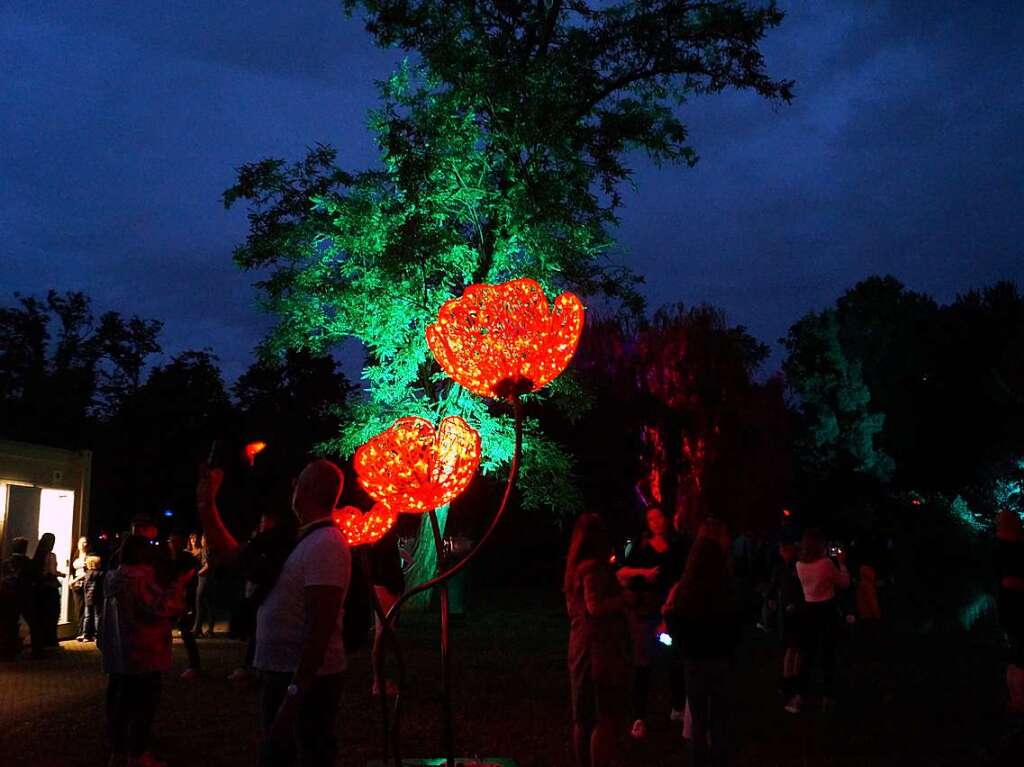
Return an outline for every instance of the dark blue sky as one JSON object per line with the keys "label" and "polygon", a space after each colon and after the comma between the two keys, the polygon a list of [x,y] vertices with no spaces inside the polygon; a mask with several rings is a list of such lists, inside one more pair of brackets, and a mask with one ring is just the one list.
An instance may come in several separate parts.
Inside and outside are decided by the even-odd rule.
{"label": "dark blue sky", "polygon": [[[645,276],[650,304],[712,302],[771,344],[806,310],[828,305],[847,287],[869,274],[887,272],[941,300],[1004,277],[1024,283],[1024,2],[780,0],[789,17],[764,45],[772,75],[797,80],[794,104],[774,108],[748,95],[730,94],[694,101],[682,109],[701,159],[696,168],[655,168],[638,157],[634,188],[625,195],[618,258]],[[251,277],[233,268],[229,253],[246,231],[243,211],[224,212],[219,199],[238,165],[269,155],[296,158],[316,140],[337,145],[343,166],[357,168],[375,162],[364,114],[375,100],[374,80],[386,76],[397,55],[374,49],[359,20],[344,18],[337,0],[177,3],[151,1],[80,3],[15,0],[0,7],[0,207],[0,301],[9,302],[12,292],[43,293],[48,288],[85,290],[100,310],[115,309],[165,321],[164,351],[213,347],[231,379],[249,363],[251,350],[270,323],[255,307]]]}

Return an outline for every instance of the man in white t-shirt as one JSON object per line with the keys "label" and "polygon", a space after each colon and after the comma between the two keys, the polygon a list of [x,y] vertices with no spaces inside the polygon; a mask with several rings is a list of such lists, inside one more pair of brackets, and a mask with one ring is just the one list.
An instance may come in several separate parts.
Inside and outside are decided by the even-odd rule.
{"label": "man in white t-shirt", "polygon": [[[344,482],[340,469],[329,461],[319,460],[308,464],[297,480],[291,503],[301,525],[295,546],[258,611],[254,667],[261,672],[261,714],[263,738],[259,763],[261,767],[289,766],[297,759],[301,767],[326,767],[334,764],[337,750],[335,724],[345,662],[342,628],[344,616],[343,606],[351,575],[351,554],[339,529],[330,521]],[[199,511],[211,550],[222,558],[233,558],[239,552],[239,544],[225,528],[216,507],[216,497],[223,475],[219,470],[202,467],[197,495]]]}

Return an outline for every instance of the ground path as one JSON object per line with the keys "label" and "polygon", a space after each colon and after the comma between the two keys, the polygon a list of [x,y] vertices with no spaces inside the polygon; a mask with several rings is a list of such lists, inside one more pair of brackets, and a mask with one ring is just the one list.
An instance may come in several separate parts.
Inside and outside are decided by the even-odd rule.
{"label": "ground path", "polygon": [[[776,649],[770,639],[752,632],[744,643],[736,679],[735,764],[744,767],[842,767],[859,765],[1024,765],[1022,724],[1001,714],[1002,669],[993,646],[966,635],[904,636],[894,641],[889,660],[882,666],[869,664],[847,647],[849,688],[838,711],[828,716],[814,711],[795,718],[784,713],[774,691]],[[570,764],[568,741],[568,695],[564,664],[566,621],[556,593],[517,592],[503,594],[487,608],[477,607],[465,622],[454,626],[453,645],[460,752],[514,757],[521,767],[560,767]],[[0,766],[87,767],[104,765],[102,700],[105,684],[95,647],[67,642],[60,653],[47,660],[0,664]],[[158,721],[157,751],[175,767],[252,765],[255,751],[256,690],[228,682],[226,677],[241,658],[242,644],[226,638],[200,640],[206,671],[204,677],[188,683],[168,674]],[[439,738],[439,669],[434,618],[408,614],[401,627],[408,656],[410,683],[403,730],[407,756],[436,755]],[[370,678],[366,653],[352,659],[338,730],[346,750],[338,765],[357,767],[378,756],[380,731],[376,708],[369,699]],[[668,721],[667,690],[656,684],[648,741],[628,744],[622,766],[653,767],[687,764],[677,725]],[[177,668],[183,668],[184,650],[175,640]]]}

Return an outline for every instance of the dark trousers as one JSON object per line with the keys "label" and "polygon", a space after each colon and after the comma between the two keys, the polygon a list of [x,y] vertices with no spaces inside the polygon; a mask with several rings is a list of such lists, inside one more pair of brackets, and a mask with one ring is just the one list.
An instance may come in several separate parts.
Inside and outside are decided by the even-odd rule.
{"label": "dark trousers", "polygon": [[799,688],[800,694],[806,694],[810,685],[810,677],[816,664],[820,659],[823,681],[822,694],[827,697],[833,696],[836,671],[836,648],[839,636],[839,619],[834,599],[823,602],[808,603],[804,606],[801,622],[802,641],[801,648],[803,654]]}
{"label": "dark trousers", "polygon": [[197,670],[201,668],[200,661],[200,657],[197,643],[192,632],[192,626],[193,620],[191,615],[186,613],[179,619],[177,627],[179,629],[182,641],[185,647],[188,658],[188,667]]}
{"label": "dark trousers", "polygon": [[205,626],[209,624],[209,632],[213,634],[215,623],[215,618],[213,604],[213,584],[210,576],[205,575],[197,577],[194,633],[202,634]]}
{"label": "dark trousers", "polygon": [[116,754],[129,754],[136,758],[148,751],[151,731],[159,702],[161,690],[161,675],[158,671],[139,674],[110,674],[106,698],[106,714],[111,751]]}
{"label": "dark trousers", "polygon": [[715,767],[724,767],[728,762],[727,739],[727,728],[730,705],[728,690],[731,663],[728,658],[686,658],[685,663],[686,692],[692,719],[692,730],[689,745],[689,767],[704,767],[709,764]]}
{"label": "dark trousers", "polygon": [[95,639],[98,623],[98,607],[94,604],[84,604],[82,621],[80,635],[87,639]]}
{"label": "dark trousers", "polygon": [[78,623],[78,636],[83,636],[85,633],[85,622],[86,618],[85,611],[85,607],[84,588],[81,587],[70,589],[71,600],[73,605],[73,619]]}
{"label": "dark trousers", "polygon": [[279,742],[270,742],[268,737],[271,727],[292,680],[292,674],[288,672],[261,672],[261,723],[264,740],[260,750],[259,767],[288,767],[296,762],[301,767],[334,767],[337,752],[336,717],[342,686],[341,674],[318,676],[303,696],[298,709],[292,737]]}
{"label": "dark trousers", "polygon": [[36,605],[35,624],[32,628],[33,638],[33,649],[36,647],[35,635],[37,628],[40,634],[41,643],[43,647],[55,647],[59,644],[58,640],[57,629],[60,613],[60,588],[45,586],[37,588],[36,597]]}
{"label": "dark trousers", "polygon": [[657,628],[661,622],[661,615],[643,616],[630,614],[630,625],[633,647],[632,716],[637,719],[645,719],[654,664],[669,663],[668,679],[671,691],[671,706],[678,711],[682,711],[685,705],[685,678],[682,664],[671,651],[657,641]]}

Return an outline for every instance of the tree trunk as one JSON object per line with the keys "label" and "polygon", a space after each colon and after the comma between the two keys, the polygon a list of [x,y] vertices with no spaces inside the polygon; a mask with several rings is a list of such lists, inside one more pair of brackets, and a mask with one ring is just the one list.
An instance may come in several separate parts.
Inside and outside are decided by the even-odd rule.
{"label": "tree trunk", "polygon": [[[437,555],[429,515],[423,513],[415,548],[413,552],[413,560],[406,572],[406,589],[412,588],[428,580],[437,574]],[[432,589],[410,598],[404,609],[410,609],[416,611],[422,611],[429,608],[432,597]],[[439,525],[442,537],[444,537],[449,507],[444,505],[436,510]]]}

